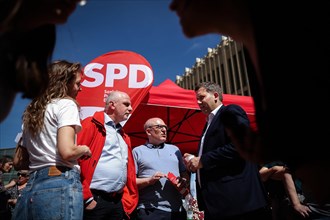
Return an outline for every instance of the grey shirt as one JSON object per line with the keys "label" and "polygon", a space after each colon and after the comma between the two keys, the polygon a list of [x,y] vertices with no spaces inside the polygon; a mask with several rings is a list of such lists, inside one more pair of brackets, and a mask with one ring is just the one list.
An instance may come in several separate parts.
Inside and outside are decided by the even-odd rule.
{"label": "grey shirt", "polygon": [[[181,153],[178,147],[168,144],[158,146],[154,146],[150,144],[141,145],[133,149],[133,155],[136,168],[136,174],[138,178],[144,178],[149,177],[155,174],[155,172],[159,171],[165,174],[172,172],[176,176],[180,176],[180,172],[184,172],[186,170],[183,162]],[[158,182],[153,185],[151,185],[139,190],[139,202],[137,208],[154,208],[165,211],[170,212],[174,211],[175,212],[179,211],[182,205],[182,196],[167,178],[161,178]]]}

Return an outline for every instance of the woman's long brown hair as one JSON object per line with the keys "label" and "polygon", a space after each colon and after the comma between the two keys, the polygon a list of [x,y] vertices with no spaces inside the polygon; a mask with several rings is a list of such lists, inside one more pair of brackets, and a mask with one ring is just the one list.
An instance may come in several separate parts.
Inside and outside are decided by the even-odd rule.
{"label": "woman's long brown hair", "polygon": [[80,63],[73,63],[63,60],[53,62],[48,69],[49,78],[49,82],[47,87],[44,93],[37,97],[33,99],[31,103],[27,107],[23,115],[23,119],[24,131],[29,131],[35,137],[42,129],[44,125],[44,118],[45,112],[47,105],[54,99],[60,98],[64,98],[71,99],[76,102],[78,107],[78,103],[68,95],[69,87],[72,86],[78,74],[82,74],[81,65]]}

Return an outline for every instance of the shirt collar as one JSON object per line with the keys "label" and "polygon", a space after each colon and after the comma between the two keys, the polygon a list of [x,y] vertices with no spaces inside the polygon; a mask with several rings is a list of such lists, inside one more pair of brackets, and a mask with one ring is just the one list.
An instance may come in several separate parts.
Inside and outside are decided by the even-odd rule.
{"label": "shirt collar", "polygon": [[105,115],[105,119],[104,117],[105,123],[105,124],[114,128],[118,130],[120,130],[122,127],[120,123],[116,124],[115,123],[106,113]]}
{"label": "shirt collar", "polygon": [[208,119],[207,119],[209,123],[211,122],[214,117],[217,113],[220,108],[223,104],[221,104],[216,108],[208,115]]}
{"label": "shirt collar", "polygon": [[154,145],[150,143],[148,143],[148,142],[144,145],[151,149],[160,149],[164,148],[165,143],[161,143],[160,145]]}

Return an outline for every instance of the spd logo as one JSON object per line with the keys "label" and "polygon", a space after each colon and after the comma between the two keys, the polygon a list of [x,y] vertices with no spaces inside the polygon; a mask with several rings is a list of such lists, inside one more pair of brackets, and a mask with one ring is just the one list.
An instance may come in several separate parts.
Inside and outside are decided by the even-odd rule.
{"label": "spd logo", "polygon": [[82,91],[78,94],[77,99],[81,107],[82,119],[94,114],[95,111],[102,111],[104,108],[107,95],[113,90],[118,90],[126,92],[130,96],[133,109],[133,112],[150,89],[153,83],[153,73],[150,63],[142,56],[134,52],[121,50],[119,51],[115,51],[104,54],[96,58],[84,67],[84,76],[81,85]]}

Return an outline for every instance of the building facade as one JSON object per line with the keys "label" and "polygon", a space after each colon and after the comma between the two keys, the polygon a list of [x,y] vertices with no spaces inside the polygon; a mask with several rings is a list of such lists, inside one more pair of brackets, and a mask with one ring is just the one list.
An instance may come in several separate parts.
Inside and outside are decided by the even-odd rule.
{"label": "building facade", "polygon": [[206,81],[211,81],[220,85],[223,90],[223,93],[228,94],[251,96],[251,92],[249,82],[247,75],[247,71],[245,59],[243,51],[243,44],[236,42],[230,38],[222,36],[221,41],[215,48],[208,48],[207,53],[203,58],[196,58],[196,63],[190,68],[185,68],[185,73],[181,76],[176,76],[176,84],[183,88],[193,90],[198,83]]}

